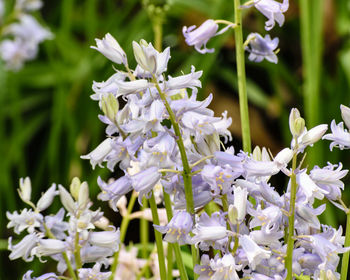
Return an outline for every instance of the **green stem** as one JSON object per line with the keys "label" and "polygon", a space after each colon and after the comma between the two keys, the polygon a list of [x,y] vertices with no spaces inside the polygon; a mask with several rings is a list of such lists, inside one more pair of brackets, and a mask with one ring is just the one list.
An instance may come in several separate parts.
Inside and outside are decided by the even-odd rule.
{"label": "green stem", "polygon": [[[78,280],[78,279],[73,268],[71,263],[66,252],[63,252],[62,255],[66,263],[68,271],[73,280]],[[55,236],[47,226],[46,223],[43,223],[43,225],[45,229],[47,236],[52,239],[56,239],[56,237]]]}
{"label": "green stem", "polygon": [[153,25],[154,37],[155,35],[154,40],[155,47],[160,53],[162,50],[162,37],[163,31],[162,20],[160,19],[156,19],[152,21]]}
{"label": "green stem", "polygon": [[[323,37],[322,33],[323,9],[324,1],[316,0],[307,0],[309,1],[299,0],[300,10],[301,43],[302,54],[303,85],[302,89],[304,100],[305,117],[308,127],[312,127],[316,125],[320,122],[320,114],[321,110],[314,108],[320,108],[320,78],[322,69],[321,65],[322,57],[322,48]],[[315,147],[308,152],[308,164],[311,166],[322,163],[323,146],[315,145]]]}
{"label": "green stem", "polygon": [[[178,243],[174,243],[172,247],[173,247],[176,259],[177,266],[179,270],[180,274],[180,278],[183,280],[188,280],[187,272],[186,271],[183,261],[180,247]],[[169,194],[165,193],[167,192],[162,192],[164,193],[164,199],[165,205],[168,221],[170,221],[173,216],[171,205],[171,200]],[[169,272],[169,268],[168,266],[168,270]]]}
{"label": "green stem", "polygon": [[77,270],[81,268],[82,266],[80,251],[79,236],[79,232],[76,232],[75,239],[75,248],[74,253],[76,265],[76,268]]}
{"label": "green stem", "polygon": [[168,243],[167,254],[167,279],[172,279],[173,265],[173,243]]}
{"label": "green stem", "polygon": [[293,156],[292,165],[291,184],[290,195],[290,206],[288,220],[288,231],[287,250],[287,254],[285,260],[286,267],[287,271],[287,280],[292,280],[293,276],[292,266],[293,260],[294,238],[294,232],[295,210],[295,205],[297,188],[296,175],[295,173],[297,157],[297,146],[296,148]]}
{"label": "green stem", "polygon": [[[130,220],[130,215],[134,206],[137,196],[136,192],[134,191],[131,196],[128,206],[126,215],[123,217],[120,228],[120,243],[121,245],[124,241],[126,233]],[[113,263],[111,267],[111,271],[112,273],[109,279],[112,280],[115,278],[116,269],[118,264],[119,253],[120,249],[116,252],[115,251]]]}
{"label": "green stem", "polygon": [[[141,218],[140,221],[140,238],[142,246],[141,251],[141,255],[143,259],[147,259],[148,258],[148,254],[147,245],[149,241],[149,224],[147,220],[143,218]],[[144,197],[142,201],[143,205],[141,208],[144,212],[145,209],[147,209],[148,202],[146,198]],[[147,266],[145,273],[146,278],[149,278],[150,276],[150,272]]]}
{"label": "green stem", "polygon": [[[179,125],[176,120],[175,115],[170,106],[166,98],[166,94],[162,92],[156,79],[156,77],[153,77],[153,81],[165,106],[167,111],[175,133],[177,140],[176,140],[180,153],[182,161],[183,166],[183,170],[182,174],[184,183],[185,196],[186,200],[186,210],[192,215],[193,221],[195,216],[194,207],[193,195],[192,186],[191,169],[187,157],[186,152]],[[191,245],[191,251],[192,255],[193,267],[198,263],[198,253],[196,247],[193,245]],[[196,280],[196,275],[195,278]]]}
{"label": "green stem", "polygon": [[[161,280],[163,280],[167,279],[167,277],[165,265],[165,259],[163,246],[162,239],[162,234],[158,231],[155,228],[154,231],[156,242],[158,258],[160,275]],[[153,192],[152,191],[152,195],[149,200],[151,209],[153,222],[156,226],[160,224],[159,219],[157,208]]]}
{"label": "green stem", "polygon": [[249,120],[248,103],[246,85],[245,62],[243,43],[242,22],[242,18],[240,5],[240,0],[234,0],[235,22],[238,26],[234,29],[235,31],[236,53],[237,77],[238,81],[239,103],[240,107],[241,127],[242,131],[243,151],[250,153],[251,151],[250,126]]}
{"label": "green stem", "polygon": [[[342,262],[341,267],[341,276],[340,280],[346,280],[347,278],[348,271],[349,261],[350,252],[348,250],[347,252],[343,254]],[[350,210],[348,210],[347,213],[347,220],[346,227],[345,240],[344,247],[350,247]]]}

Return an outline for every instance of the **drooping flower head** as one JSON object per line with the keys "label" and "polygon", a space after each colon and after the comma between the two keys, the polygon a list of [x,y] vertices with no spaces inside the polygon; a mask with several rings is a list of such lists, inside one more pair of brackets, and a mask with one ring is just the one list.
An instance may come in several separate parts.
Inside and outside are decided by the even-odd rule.
{"label": "drooping flower head", "polygon": [[248,59],[255,62],[260,62],[264,59],[268,60],[269,62],[276,63],[278,62],[278,59],[274,51],[275,51],[277,47],[279,42],[278,38],[271,39],[269,35],[267,35],[263,38],[260,34],[256,33],[251,33],[250,35],[249,33],[247,40],[249,40],[249,47],[246,47],[246,51],[250,52]]}

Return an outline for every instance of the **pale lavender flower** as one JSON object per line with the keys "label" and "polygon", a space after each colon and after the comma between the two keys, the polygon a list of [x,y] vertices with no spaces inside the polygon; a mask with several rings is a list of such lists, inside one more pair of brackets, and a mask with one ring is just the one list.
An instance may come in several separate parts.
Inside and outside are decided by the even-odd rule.
{"label": "pale lavender flower", "polygon": [[332,152],[333,147],[337,147],[342,150],[345,149],[349,149],[350,147],[350,134],[348,130],[344,129],[343,122],[341,122],[337,125],[335,121],[336,120],[332,120],[331,125],[331,129],[332,133],[327,134],[322,137],[322,139],[324,139],[332,141],[330,145],[330,149]]}
{"label": "pale lavender flower", "polygon": [[31,185],[31,181],[29,177],[25,177],[27,178],[20,178],[20,184],[19,182],[20,188],[16,190],[18,190],[19,195],[23,202],[30,202],[31,196],[32,187]]}
{"label": "pale lavender flower", "polygon": [[81,248],[81,259],[83,263],[93,263],[100,262],[106,265],[106,266],[109,265],[108,259],[107,258],[113,255],[115,251],[113,249],[109,248],[102,247],[96,246],[91,246],[87,244]]}
{"label": "pale lavender flower", "polygon": [[64,218],[65,212],[63,208],[61,208],[57,213],[56,215],[52,216],[45,216],[45,223],[48,229],[50,229],[50,230],[57,239],[65,239],[66,237],[65,231],[69,230],[68,229],[68,223],[63,220]]}
{"label": "pale lavender flower", "polygon": [[49,256],[62,253],[63,252],[67,249],[67,245],[66,242],[56,239],[40,239],[36,247],[32,249],[31,254],[36,256],[40,258],[43,256]]}
{"label": "pale lavender flower", "polygon": [[203,54],[206,53],[210,53],[214,52],[214,48],[210,49],[206,49],[206,45],[210,38],[211,38],[217,35],[218,25],[214,20],[210,19],[208,20],[207,20],[203,23],[197,29],[195,25],[188,27],[184,26],[182,31],[185,38],[186,43],[190,46],[194,46],[197,51]]}
{"label": "pale lavender flower", "polygon": [[22,280],[57,280],[61,278],[54,273],[46,273],[38,277],[33,277],[32,279],[31,275],[33,272],[33,270],[28,270],[23,276]]}
{"label": "pale lavender flower", "polygon": [[158,231],[162,233],[166,233],[164,240],[171,243],[179,243],[179,245],[188,244],[189,244],[191,239],[189,233],[192,229],[193,224],[191,215],[188,212],[184,211],[179,211],[174,214],[174,215],[170,222],[165,226],[161,226],[155,225],[154,226]]}
{"label": "pale lavender flower", "polygon": [[328,199],[332,200],[336,200],[341,196],[341,192],[344,188],[344,183],[340,180],[348,174],[348,170],[342,170],[342,163],[339,163],[339,165],[335,165],[328,163],[327,167],[320,168],[316,165],[310,172],[310,178],[321,188],[326,191],[325,195]]}
{"label": "pale lavender flower", "polygon": [[111,276],[112,272],[102,272],[100,271],[101,267],[101,265],[100,263],[96,263],[92,268],[82,268],[78,270],[79,274],[78,273],[79,280],[89,280],[93,279],[98,280],[107,280]]}
{"label": "pale lavender flower", "polygon": [[98,184],[102,191],[98,196],[99,199],[103,201],[109,201],[109,204],[114,211],[118,211],[117,204],[117,203],[122,196],[127,194],[128,193],[132,190],[132,184],[130,179],[128,176],[124,176],[109,184],[105,183],[99,176],[98,179]]}
{"label": "pale lavender flower", "polygon": [[325,197],[323,196],[329,192],[319,187],[315,183],[306,172],[307,171],[302,171],[304,172],[297,173],[296,178],[298,185],[298,191],[299,195],[303,194],[308,202],[312,203],[314,202],[314,198],[321,200]]}
{"label": "pale lavender flower", "polygon": [[144,79],[137,79],[139,80],[129,81],[116,80],[115,83],[116,84],[118,88],[116,97],[129,95],[130,94],[135,94],[139,92],[141,92],[153,86],[153,84],[148,82],[148,80]]}
{"label": "pale lavender flower", "polygon": [[85,159],[89,159],[91,164],[93,168],[94,169],[97,163],[102,169],[102,163],[107,156],[112,150],[112,145],[111,147],[112,141],[112,139],[111,138],[107,138],[101,143],[91,152],[89,154],[80,156],[80,158]]}
{"label": "pale lavender flower", "polygon": [[122,64],[126,65],[128,64],[126,55],[123,49],[122,49],[117,41],[111,34],[107,33],[103,39],[102,40],[96,39],[95,39],[97,47],[93,46],[90,47],[94,49],[95,49],[101,53],[107,58],[113,62],[118,64]]}
{"label": "pale lavender flower", "polygon": [[199,275],[198,280],[208,280],[212,279],[211,277],[214,273],[214,272],[210,265],[210,260],[208,255],[207,254],[203,254],[201,257],[200,265],[198,264],[196,264],[194,268],[194,272]]}
{"label": "pale lavender flower", "polygon": [[166,48],[163,52],[160,53],[155,49],[151,43],[147,43],[145,40],[141,40],[139,44],[133,41],[133,49],[135,58],[139,66],[144,70],[158,76],[167,70],[167,65],[170,58],[170,47]]}
{"label": "pale lavender flower", "polygon": [[16,10],[25,11],[35,11],[41,9],[43,5],[43,2],[40,0],[16,0],[15,8]]}
{"label": "pale lavender flower", "polygon": [[252,268],[254,270],[257,265],[259,265],[262,260],[270,258],[271,254],[271,252],[267,250],[263,249],[259,246],[247,235],[242,235],[239,239],[239,243],[242,247],[246,255],[249,262],[249,264]]}
{"label": "pale lavender flower", "polygon": [[26,208],[22,210],[20,214],[18,214],[15,210],[13,213],[7,212],[6,213],[7,218],[11,221],[7,224],[7,228],[9,228],[14,227],[14,231],[16,234],[20,234],[23,230],[27,229],[28,233],[32,233],[36,230],[34,229],[41,226],[43,221],[43,216],[39,213],[34,212],[32,209],[27,210]]}
{"label": "pale lavender flower", "polygon": [[119,228],[118,230],[108,231],[95,232],[91,232],[89,235],[89,239],[88,240],[91,245],[113,249],[114,251],[118,251],[119,249],[120,237],[120,233]]}
{"label": "pale lavender flower", "polygon": [[280,25],[278,26],[282,26],[285,20],[284,14],[283,13],[287,11],[289,7],[289,0],[285,0],[281,3],[278,2],[274,0],[254,0],[254,5],[256,9],[260,11],[263,15],[267,17],[268,19],[265,24],[265,28],[267,31],[271,30],[274,26],[275,25],[275,21]]}
{"label": "pale lavender flower", "polygon": [[14,260],[19,258],[23,258],[26,262],[31,262],[34,258],[34,256],[30,254],[32,250],[36,245],[37,247],[37,243],[40,239],[40,238],[37,234],[33,233],[32,233],[28,235],[27,235],[19,242],[15,245],[12,245],[12,237],[9,238],[8,243],[8,248],[11,252],[12,253],[8,256],[10,260]]}
{"label": "pale lavender flower", "polygon": [[196,88],[201,87],[201,82],[199,79],[202,75],[203,71],[195,71],[195,67],[191,65],[191,73],[189,74],[183,75],[173,78],[170,76],[168,76],[168,80],[165,83],[165,89],[168,93],[168,91],[172,91],[177,94],[181,89],[187,88],[191,88],[194,93],[197,93],[198,89]]}
{"label": "pale lavender flower", "polygon": [[342,118],[347,127],[350,128],[350,108],[346,106],[342,105],[340,105],[341,112]]}
{"label": "pale lavender flower", "polygon": [[132,176],[131,177],[132,185],[135,190],[135,191],[139,192],[138,202],[142,205],[142,198],[145,194],[147,196],[152,190],[154,186],[158,183],[161,177],[161,175],[158,171],[158,167],[151,167],[138,173]]}
{"label": "pale lavender flower", "polygon": [[248,58],[250,60],[256,62],[260,62],[264,59],[268,60],[268,61],[273,63],[277,63],[278,61],[277,54],[276,56],[275,51],[277,47],[279,42],[279,38],[270,39],[272,38],[268,35],[267,35],[263,38],[260,34],[256,33],[252,33],[248,35],[247,40],[249,40],[249,48],[247,45],[246,50],[251,53],[250,54]]}
{"label": "pale lavender flower", "polygon": [[201,172],[201,177],[202,175],[203,180],[209,184],[214,195],[227,194],[227,193],[232,191],[231,186],[233,182],[233,180],[239,176],[239,173],[238,176],[233,171],[227,166],[226,165],[223,169],[221,166],[217,166],[210,164],[204,166]]}
{"label": "pale lavender flower", "polygon": [[1,58],[5,61],[6,65],[7,68],[11,70],[17,71],[22,68],[25,61],[27,60],[31,60],[35,58],[37,51],[38,50],[33,50],[29,48],[28,47],[27,45],[23,44],[22,40],[21,40],[17,38],[15,40],[11,40],[7,39],[2,41],[0,44],[0,54]]}
{"label": "pale lavender flower", "polygon": [[192,238],[192,243],[197,245],[199,242],[199,247],[201,250],[208,251],[210,245],[215,249],[221,249],[227,241],[227,236],[228,236],[226,228],[226,223],[223,217],[223,215],[218,212],[213,213],[210,218],[204,211],[195,225],[193,232],[194,236]]}
{"label": "pale lavender flower", "polygon": [[41,197],[38,201],[37,203],[36,210],[40,212],[43,211],[49,207],[52,203],[55,196],[60,193],[56,190],[56,184],[53,184]]}
{"label": "pale lavender flower", "polygon": [[235,260],[232,254],[231,253],[227,253],[226,255],[225,253],[221,259],[218,254],[214,257],[216,258],[210,260],[210,266],[213,272],[213,275],[208,279],[217,280],[221,280],[225,279],[230,280],[238,280],[240,279],[237,273],[237,270],[241,270],[242,266],[243,265],[236,265]]}

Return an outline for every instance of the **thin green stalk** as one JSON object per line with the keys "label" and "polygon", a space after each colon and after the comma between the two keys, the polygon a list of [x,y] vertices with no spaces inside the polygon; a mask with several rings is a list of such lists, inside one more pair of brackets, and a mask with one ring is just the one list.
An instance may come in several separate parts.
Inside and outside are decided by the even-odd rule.
{"label": "thin green stalk", "polygon": [[296,154],[297,146],[295,152],[295,154],[294,152],[292,163],[291,185],[290,192],[290,206],[288,220],[288,231],[287,250],[287,254],[285,259],[285,263],[287,271],[287,280],[291,280],[293,279],[293,275],[292,266],[293,260],[294,238],[294,232],[295,210],[295,206],[296,198],[297,186],[295,170],[296,169],[297,153]]}
{"label": "thin green stalk", "polygon": [[173,243],[168,243],[167,254],[167,279],[172,279],[173,265]]}
{"label": "thin green stalk", "polygon": [[[140,221],[140,239],[142,246],[141,251],[141,255],[143,259],[147,259],[148,258],[148,254],[147,245],[149,241],[149,224],[147,220],[143,218],[141,218]],[[148,204],[148,202],[146,198],[144,197],[142,201],[143,205],[141,209],[141,210],[145,210],[147,208]],[[145,273],[146,278],[149,278],[150,276],[150,271],[148,267],[147,266]]]}
{"label": "thin green stalk", "polygon": [[[137,196],[136,192],[133,192],[130,199],[128,206],[126,215],[123,217],[120,228],[120,243],[121,245],[124,241],[126,233],[130,220],[130,215],[133,209]],[[118,264],[119,252],[120,251],[119,249],[116,253],[115,251],[113,263],[111,267],[111,271],[112,273],[109,279],[112,280],[115,278],[116,269]]]}
{"label": "thin green stalk", "polygon": [[[78,279],[73,268],[71,263],[66,252],[63,252],[62,255],[66,263],[68,271],[73,280],[78,280]],[[43,223],[43,225],[45,229],[47,236],[52,239],[56,239],[55,235],[51,232],[51,231],[46,225],[46,223]]]}
{"label": "thin green stalk", "polygon": [[[166,280],[167,278],[165,263],[165,259],[163,246],[162,235],[160,232],[155,229],[154,230],[154,231],[156,242],[158,258],[160,275],[161,280]],[[151,209],[153,222],[156,226],[160,224],[159,219],[157,208],[153,192],[152,191],[152,195],[149,200]]]}
{"label": "thin green stalk", "polygon": [[154,37],[155,35],[154,40],[155,47],[160,53],[162,50],[162,36],[163,32],[162,19],[156,19],[153,21],[153,25]]}
{"label": "thin green stalk", "polygon": [[244,44],[243,40],[242,25],[241,5],[240,0],[234,0],[235,22],[237,26],[235,29],[236,55],[237,75],[238,83],[239,103],[240,107],[241,127],[242,131],[243,151],[250,153],[251,151],[250,126],[249,120],[248,103],[246,85],[245,62],[244,51],[243,44]]}
{"label": "thin green stalk", "polygon": [[[350,253],[348,250],[347,252],[343,254],[341,269],[341,276],[340,280],[345,280],[349,279],[347,277],[348,272],[349,260]],[[345,240],[344,247],[350,247],[350,210],[348,210],[347,215],[346,231],[345,236]]]}
{"label": "thin green stalk", "polygon": [[[177,136],[177,140],[176,140],[180,153],[182,161],[183,166],[183,170],[182,174],[184,183],[184,187],[186,200],[186,207],[187,211],[191,214],[194,221],[194,206],[192,186],[191,169],[187,157],[185,147],[183,141],[182,136],[179,125],[176,121],[175,115],[172,110],[167,100],[165,94],[161,90],[157,81],[155,77],[153,77],[153,81],[166,108],[176,136]],[[196,247],[193,245],[191,245],[191,251],[192,255],[193,267],[198,263],[198,253]],[[196,280],[196,275],[195,278]]]}
{"label": "thin green stalk", "polygon": [[[180,247],[178,243],[174,243],[172,247],[173,247],[176,259],[177,266],[179,270],[181,279],[184,280],[188,280],[188,276],[184,265],[181,253],[181,251]],[[170,221],[173,216],[170,197],[165,191],[164,193],[164,199],[165,205],[168,221]],[[168,268],[168,273],[169,271],[169,266]]]}
{"label": "thin green stalk", "polygon": [[[303,76],[304,80],[303,85],[303,91],[305,114],[307,125],[310,127],[317,125],[320,121],[320,114],[321,110],[319,110],[321,104],[320,95],[320,85],[322,50],[322,43],[323,3],[325,1],[315,0],[307,0],[309,1],[299,0],[300,7],[301,45],[302,49],[303,69]],[[322,163],[323,146],[317,145],[308,152],[308,162],[311,166]]]}
{"label": "thin green stalk", "polygon": [[76,232],[75,239],[75,248],[74,253],[76,265],[76,269],[78,270],[78,269],[82,268],[82,264],[80,252],[79,236],[79,232]]}

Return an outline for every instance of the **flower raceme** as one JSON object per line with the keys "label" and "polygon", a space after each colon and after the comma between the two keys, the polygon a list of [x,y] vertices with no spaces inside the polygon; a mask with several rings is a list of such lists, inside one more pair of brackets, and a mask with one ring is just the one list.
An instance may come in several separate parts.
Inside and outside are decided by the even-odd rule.
{"label": "flower raceme", "polygon": [[[316,278],[326,275],[335,279],[339,276],[335,271],[339,263],[339,254],[346,253],[350,248],[344,248],[344,239],[341,227],[337,229],[321,224],[318,217],[325,209],[325,204],[315,207],[315,200],[327,199],[344,211],[348,211],[341,202],[341,191],[344,187],[342,180],[349,172],[341,164],[303,169],[295,164],[299,155],[322,138],[332,140],[331,147],[350,148],[342,137],[349,134],[343,127],[332,125],[332,133],[325,135],[328,125],[320,125],[310,129],[305,128],[305,122],[296,108],[291,111],[289,122],[292,140],[290,145],[274,156],[265,148],[256,147],[252,153],[236,152],[232,146],[220,152],[220,138],[224,143],[232,139],[228,128],[232,121],[225,111],[219,118],[208,107],[214,96],[209,95],[204,101],[197,101],[197,95],[202,71],[196,71],[193,66],[190,73],[175,77],[167,75],[167,65],[170,58],[170,48],[160,52],[147,42],[133,43],[134,53],[137,66],[128,68],[126,56],[117,41],[108,33],[103,40],[96,40],[97,50],[110,60],[126,70],[115,69],[115,73],[104,82],[94,82],[92,99],[97,101],[103,114],[98,117],[106,126],[106,139],[93,151],[81,157],[89,160],[93,168],[106,166],[112,171],[122,169],[124,176],[106,181],[99,177],[97,182],[102,191],[98,196],[99,200],[108,201],[112,209],[120,212],[126,221],[136,217],[146,217],[148,209],[131,214],[126,207],[126,196],[132,192],[128,207],[133,205],[137,196],[140,204],[146,199],[156,196],[158,204],[166,203],[169,220],[162,219],[162,225],[154,224],[154,228],[164,235],[164,241],[181,245],[189,245],[202,251],[201,262],[193,267],[200,280],[211,279],[285,279],[288,272],[285,263],[288,246],[286,235],[292,206],[295,210],[293,234],[292,259],[293,274]],[[14,246],[9,238],[10,258],[31,261],[34,257],[43,258],[49,257],[58,262],[57,270],[59,275],[72,271],[81,279],[108,279],[114,273],[124,279],[140,276],[142,266],[151,262],[153,277],[160,273],[160,267],[156,263],[157,256],[152,253],[149,260],[142,262],[137,258],[137,248],[129,250],[119,241],[126,232],[110,225],[100,210],[93,211],[87,183],[76,178],[72,182],[69,191],[62,186],[51,185],[35,205],[31,200],[31,185],[29,179],[21,180],[19,192],[21,199],[32,208],[7,214],[10,221],[8,227],[13,228],[16,234],[27,232],[26,236]],[[255,51],[255,60],[267,59],[274,62],[277,58],[274,53],[278,40],[255,34],[248,43],[251,54]],[[216,34],[215,22],[210,21],[196,31],[190,28],[185,32],[196,47],[203,51],[209,35]],[[286,193],[277,192],[271,178],[277,174],[285,174],[289,180]],[[55,216],[43,214],[58,194],[63,206]],[[187,209],[187,188],[185,175],[189,175],[192,184],[193,212]],[[112,255],[121,250],[114,271],[101,271],[102,263],[106,269],[112,261]],[[349,109],[342,106],[342,114],[345,124],[349,124]],[[42,279],[56,279],[60,276],[51,273],[42,275]],[[292,205],[291,190],[293,183],[298,185]],[[28,271],[22,279],[31,279],[32,271]],[[183,163],[183,152],[187,158],[187,168]],[[124,100],[123,107],[118,106],[120,97]],[[216,256],[210,253],[217,249]],[[262,4],[269,2],[261,0]]]}

